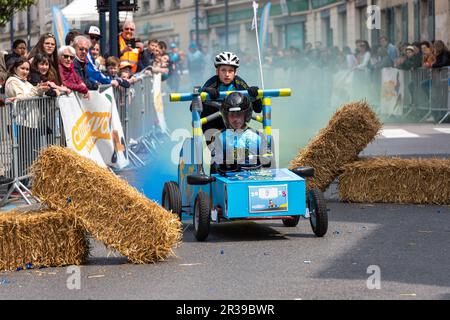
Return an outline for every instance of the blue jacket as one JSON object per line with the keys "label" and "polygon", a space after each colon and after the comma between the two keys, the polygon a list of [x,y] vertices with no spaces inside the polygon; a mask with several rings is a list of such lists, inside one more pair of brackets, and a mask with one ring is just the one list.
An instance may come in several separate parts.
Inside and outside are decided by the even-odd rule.
{"label": "blue jacket", "polygon": [[91,55],[90,50],[87,55],[87,73],[90,81],[95,82],[97,82],[103,84],[110,84],[112,79],[109,79],[111,78],[105,76],[96,66],[94,61]]}
{"label": "blue jacket", "polygon": [[251,166],[258,165],[261,163],[258,157],[266,153],[266,140],[264,135],[249,127],[243,130],[234,130],[230,129],[221,131],[215,135],[211,150],[211,163],[214,168],[213,172],[217,171],[217,169],[226,164],[237,164],[243,166]]}

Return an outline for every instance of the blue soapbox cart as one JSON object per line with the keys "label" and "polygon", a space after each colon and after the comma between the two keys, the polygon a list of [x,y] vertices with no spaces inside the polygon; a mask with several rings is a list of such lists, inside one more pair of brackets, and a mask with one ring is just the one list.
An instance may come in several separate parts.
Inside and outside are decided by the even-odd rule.
{"label": "blue soapbox cart", "polygon": [[[306,179],[314,176],[314,169],[310,167],[300,167],[289,170],[285,168],[281,169],[269,168],[258,166],[243,169],[239,168],[212,174],[205,170],[209,163],[203,160],[204,138],[201,125],[220,116],[219,111],[205,118],[200,118],[202,107],[202,102],[207,100],[219,109],[220,102],[210,100],[207,93],[200,93],[197,86],[192,93],[172,93],[169,101],[191,101],[193,136],[185,140],[181,149],[178,170],[178,182],[170,181],[164,184],[162,196],[162,207],[182,217],[183,212],[193,216],[194,235],[198,241],[203,241],[208,237],[211,222],[218,223],[226,221],[245,220],[267,220],[280,219],[286,227],[294,227],[298,224],[300,217],[309,218],[314,234],[319,237],[325,236],[328,228],[328,220],[325,200],[321,191],[316,189],[306,190]],[[271,97],[285,97],[291,95],[291,89],[274,89],[272,90],[259,90],[258,97],[263,99],[262,117],[253,115],[253,119],[263,124],[264,134],[267,140],[267,156],[273,159],[271,125]],[[230,92],[220,92],[220,100],[225,98]],[[247,91],[238,91],[247,96]]]}

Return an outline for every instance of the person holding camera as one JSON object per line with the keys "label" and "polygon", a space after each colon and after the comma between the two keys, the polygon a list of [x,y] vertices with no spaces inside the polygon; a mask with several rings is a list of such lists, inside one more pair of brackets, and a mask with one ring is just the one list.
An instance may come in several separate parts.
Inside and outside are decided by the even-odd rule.
{"label": "person holding camera", "polygon": [[139,59],[140,49],[136,47],[135,34],[135,25],[132,21],[128,21],[123,24],[122,31],[119,35],[119,57],[121,62],[127,62],[131,64],[131,71],[136,74],[137,70],[138,64]]}

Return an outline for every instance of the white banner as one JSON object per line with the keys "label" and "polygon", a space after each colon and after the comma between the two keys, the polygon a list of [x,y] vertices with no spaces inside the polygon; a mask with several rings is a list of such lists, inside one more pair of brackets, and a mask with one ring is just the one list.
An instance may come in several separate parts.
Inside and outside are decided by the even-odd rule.
{"label": "white banner", "polygon": [[394,68],[382,68],[381,85],[381,113],[390,116],[392,115],[397,116],[401,116],[403,113],[403,109],[405,93],[404,76],[404,71]]}
{"label": "white banner", "polygon": [[161,88],[162,84],[161,73],[158,73],[153,75],[153,101],[157,118],[158,124],[160,128],[163,133],[168,133],[168,130],[164,114],[164,108],[162,96],[162,90]]}
{"label": "white banner", "polygon": [[58,97],[58,101],[64,126],[67,146],[79,154],[84,156],[93,160],[99,165],[103,167],[109,166],[119,169],[126,167],[129,163],[123,131],[114,97],[112,88],[109,88],[101,93],[98,91],[89,91],[90,99],[84,99],[79,94],[72,93],[67,96]]}

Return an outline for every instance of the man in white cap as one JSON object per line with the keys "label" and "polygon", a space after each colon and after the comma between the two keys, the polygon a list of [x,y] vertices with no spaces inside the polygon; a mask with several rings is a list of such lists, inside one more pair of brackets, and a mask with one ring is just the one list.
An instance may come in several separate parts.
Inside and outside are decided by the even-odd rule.
{"label": "man in white cap", "polygon": [[117,80],[113,80],[109,77],[106,76],[97,68],[91,52],[92,48],[96,45],[102,36],[100,30],[97,26],[90,26],[86,33],[89,37],[91,41],[91,47],[88,53],[87,58],[87,74],[90,80],[102,84],[110,84],[114,87],[118,87],[119,84]]}
{"label": "man in white cap", "polygon": [[397,66],[399,69],[406,70],[410,70],[420,68],[422,64],[422,60],[420,56],[416,52],[415,47],[411,45],[409,45],[405,50],[405,56],[403,61]]}

